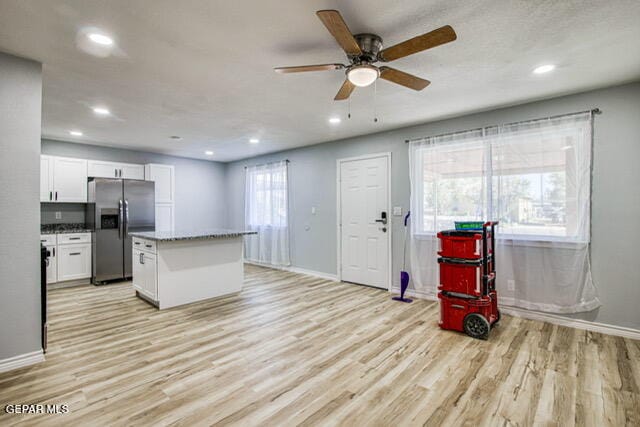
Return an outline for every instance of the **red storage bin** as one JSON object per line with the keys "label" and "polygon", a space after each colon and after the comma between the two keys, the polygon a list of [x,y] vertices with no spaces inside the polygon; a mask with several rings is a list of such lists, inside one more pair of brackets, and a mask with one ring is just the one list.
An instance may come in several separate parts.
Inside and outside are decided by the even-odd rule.
{"label": "red storage bin", "polygon": [[440,244],[440,249],[437,254],[446,258],[475,259],[482,259],[482,234],[478,232],[448,230],[437,233]]}
{"label": "red storage bin", "polygon": [[479,231],[470,231],[448,230],[437,233],[440,244],[438,255],[447,258],[474,259],[480,259],[486,256],[493,254],[493,240],[491,234],[491,229],[485,230],[486,235],[487,254],[483,254],[483,232]]}
{"label": "red storage bin", "polygon": [[483,280],[485,272],[482,260],[473,261],[467,260],[443,258],[438,259],[440,274],[440,284],[439,289],[443,291],[464,294],[477,297],[487,294],[485,289]]}
{"label": "red storage bin", "polygon": [[497,309],[497,296],[495,292],[488,293],[489,295],[479,298],[465,298],[452,296],[444,292],[439,292],[438,297],[440,300],[440,317],[439,326],[443,329],[465,332],[465,320],[470,315],[475,313],[480,315],[485,318],[490,326],[499,321],[499,313]]}

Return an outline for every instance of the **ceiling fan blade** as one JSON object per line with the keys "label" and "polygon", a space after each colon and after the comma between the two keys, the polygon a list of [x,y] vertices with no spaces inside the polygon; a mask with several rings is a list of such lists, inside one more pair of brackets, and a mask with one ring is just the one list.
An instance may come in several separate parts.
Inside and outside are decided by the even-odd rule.
{"label": "ceiling fan blade", "polygon": [[321,10],[316,12],[317,15],[342,48],[348,55],[359,56],[363,53],[339,12],[336,10]]}
{"label": "ceiling fan blade", "polygon": [[355,88],[355,85],[352,83],[347,79],[345,79],[345,80],[335,97],[334,100],[343,100],[348,99],[351,94]]}
{"label": "ceiling fan blade", "polygon": [[416,37],[382,50],[377,57],[382,61],[388,62],[414,54],[452,41],[456,40],[457,36],[455,32],[451,26],[447,25],[430,32]]}
{"label": "ceiling fan blade", "polygon": [[320,64],[316,65],[298,66],[281,67],[277,67],[273,70],[278,73],[291,73],[302,72],[315,71],[336,70],[345,68],[344,64]]}
{"label": "ceiling fan blade", "polygon": [[379,67],[380,73],[380,78],[387,80],[414,90],[419,91],[423,89],[429,85],[430,81],[415,76],[398,70],[390,67],[383,66]]}

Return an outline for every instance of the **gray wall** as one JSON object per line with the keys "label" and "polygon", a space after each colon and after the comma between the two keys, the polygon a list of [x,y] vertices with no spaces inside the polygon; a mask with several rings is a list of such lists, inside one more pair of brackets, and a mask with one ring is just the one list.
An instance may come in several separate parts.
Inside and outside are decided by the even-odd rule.
{"label": "gray wall", "polygon": [[[640,82],[506,108],[360,137],[302,148],[228,164],[226,177],[229,205],[229,226],[240,228],[243,224],[244,166],[286,158],[290,159],[291,256],[293,266],[332,274],[336,274],[336,159],[380,152],[392,152],[392,206],[402,206],[405,212],[409,206],[409,190],[407,139],[591,109],[597,107],[604,112],[595,119],[593,170],[592,211],[592,270],[603,306],[594,312],[575,315],[581,318],[603,323],[640,329],[640,263],[636,260],[640,231],[636,221],[640,216],[640,191],[636,188],[640,181]],[[401,217],[393,217],[393,277],[397,282],[401,265],[402,243]],[[317,206],[317,215],[311,215],[311,206]]]}
{"label": "gray wall", "polygon": [[[225,164],[215,162],[189,159],[144,152],[103,147],[91,145],[49,140],[42,140],[42,154],[110,161],[145,164],[149,163],[170,164],[175,166],[175,194],[176,198],[175,207],[175,225],[177,229],[209,228],[224,227],[226,223],[226,213]],[[59,204],[43,203],[42,208],[43,223],[70,223],[84,220],[83,204],[73,204],[63,207]],[[60,211],[62,215],[62,220],[55,220],[55,211]]]}
{"label": "gray wall", "polygon": [[41,121],[42,85],[41,64],[0,53],[0,183],[0,222],[2,233],[0,241],[0,360],[35,351],[41,349],[40,316],[39,199],[39,165]]}

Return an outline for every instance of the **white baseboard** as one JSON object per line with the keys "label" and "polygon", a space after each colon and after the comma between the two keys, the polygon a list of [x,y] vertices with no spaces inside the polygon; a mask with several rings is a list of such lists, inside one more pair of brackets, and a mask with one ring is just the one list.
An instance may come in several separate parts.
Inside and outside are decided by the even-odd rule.
{"label": "white baseboard", "polygon": [[286,271],[301,274],[315,277],[336,282],[338,281],[337,276],[338,275],[334,275],[322,272],[315,271],[292,266],[274,266],[245,260],[243,263],[263,267]]}
{"label": "white baseboard", "polygon": [[[501,304],[500,307],[501,312],[510,315],[527,319],[541,321],[557,325],[622,337],[631,339],[640,340],[640,330],[624,327],[579,319],[575,319],[553,314],[534,311],[511,306],[506,306]],[[434,301],[438,300],[437,295],[425,292],[408,289],[405,294],[406,296]],[[393,286],[391,292],[399,294],[400,290],[399,286]]]}
{"label": "white baseboard", "polygon": [[43,350],[38,350],[33,352],[15,356],[7,359],[0,360],[0,372],[4,372],[24,367],[45,361]]}

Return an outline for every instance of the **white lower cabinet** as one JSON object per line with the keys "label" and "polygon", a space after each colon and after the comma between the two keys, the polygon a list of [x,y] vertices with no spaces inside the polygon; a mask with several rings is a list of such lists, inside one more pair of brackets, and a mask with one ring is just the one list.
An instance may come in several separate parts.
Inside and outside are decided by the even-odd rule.
{"label": "white lower cabinet", "polygon": [[133,249],[133,287],[140,293],[154,301],[158,301],[157,288],[157,261],[156,254],[138,249]]}
{"label": "white lower cabinet", "polygon": [[58,281],[74,280],[88,278],[91,276],[91,243],[79,243],[77,244],[59,244],[57,254],[57,277]]}

